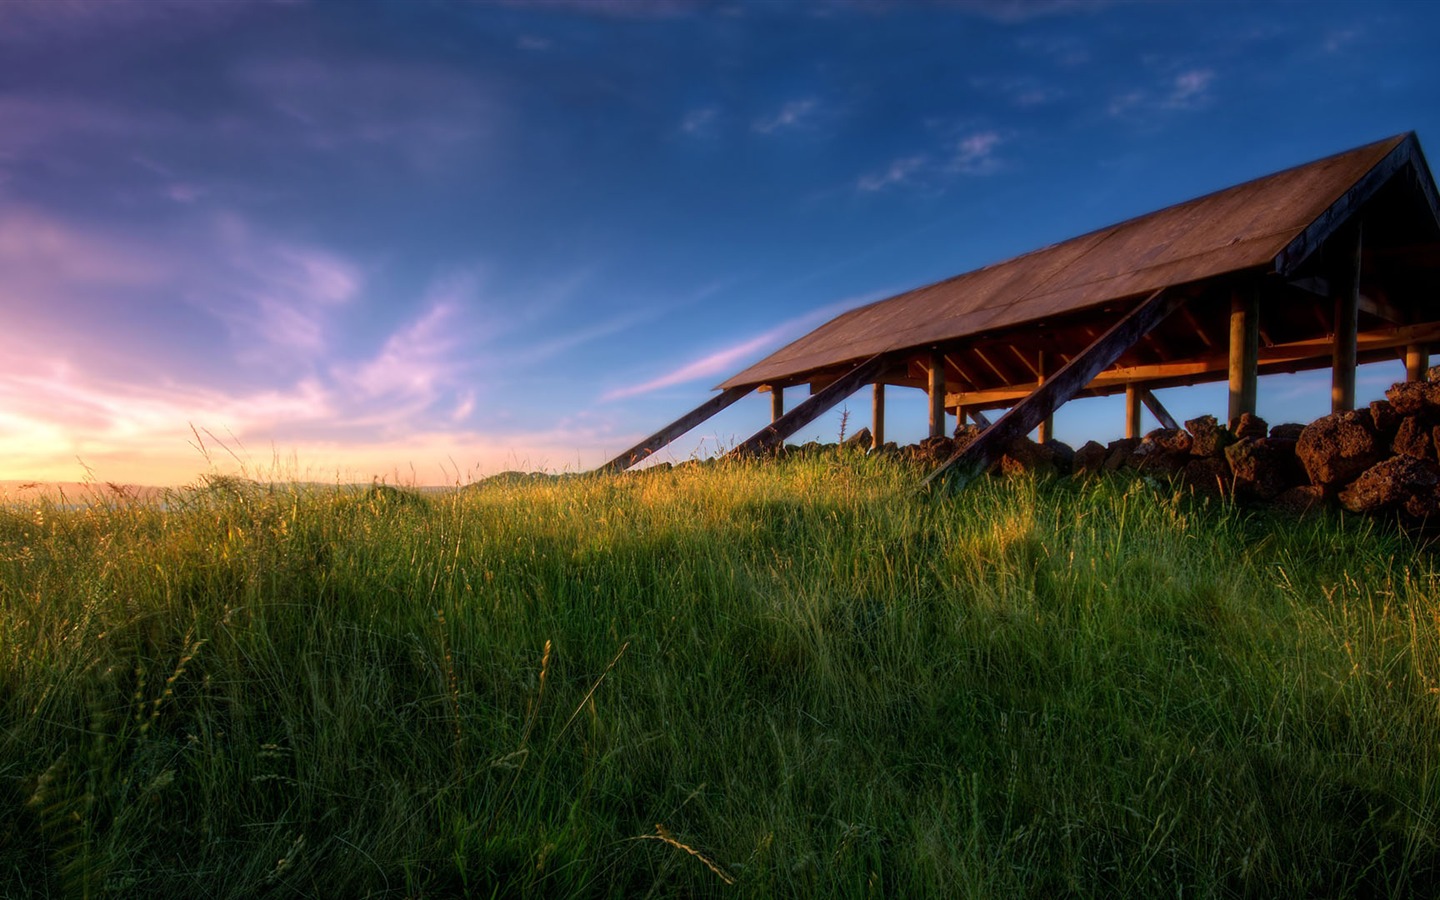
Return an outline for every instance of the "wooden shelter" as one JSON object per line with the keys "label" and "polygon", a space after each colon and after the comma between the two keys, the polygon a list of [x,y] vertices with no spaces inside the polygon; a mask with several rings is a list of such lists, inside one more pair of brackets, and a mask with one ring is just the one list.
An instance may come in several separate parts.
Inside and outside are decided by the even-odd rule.
{"label": "wooden shelter", "polygon": [[[925,480],[953,467],[970,476],[991,466],[1011,441],[1039,427],[1042,441],[1050,438],[1048,419],[1071,398],[1125,393],[1127,433],[1138,432],[1142,402],[1173,427],[1151,390],[1229,379],[1231,421],[1255,409],[1257,375],[1332,367],[1332,408],[1353,408],[1356,364],[1400,356],[1410,379],[1420,379],[1428,365],[1428,346],[1440,336],[1440,209],[1436,186],[1413,132],[1257,179],[843,313],[721,383],[719,395],[600,467],[602,471],[628,468],[754,390],[772,393],[772,421],[736,449],[739,454],[772,448],[863,386],[874,385],[874,441],[883,443],[885,387],[918,388],[930,396],[930,434],[945,434],[947,413],[985,425],[980,437]],[[784,389],[806,384],[812,395],[786,412]],[[1006,410],[992,425],[983,414]]]}

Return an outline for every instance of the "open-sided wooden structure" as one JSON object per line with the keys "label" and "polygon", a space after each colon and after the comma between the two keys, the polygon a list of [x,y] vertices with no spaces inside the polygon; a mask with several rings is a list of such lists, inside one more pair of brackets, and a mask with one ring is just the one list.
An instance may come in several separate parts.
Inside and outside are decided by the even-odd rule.
{"label": "open-sided wooden structure", "polygon": [[[1440,211],[1436,186],[1413,132],[1391,138],[1226,189],[844,313],[723,382],[720,395],[600,467],[612,471],[629,467],[753,390],[772,392],[772,421],[734,451],[748,453],[769,449],[865,385],[874,385],[874,440],[884,442],[884,392],[886,385],[923,389],[930,397],[930,434],[944,434],[947,412],[986,425],[981,437],[926,480],[954,467],[971,475],[990,467],[1012,440],[1038,428],[1046,441],[1052,412],[1073,397],[1126,393],[1127,431],[1137,431],[1142,402],[1164,422],[1170,417],[1150,393],[1153,389],[1229,379],[1231,420],[1255,409],[1257,375],[1332,367],[1332,405],[1336,410],[1353,408],[1356,364],[1398,356],[1406,361],[1408,378],[1420,378],[1428,363],[1428,344],[1440,341]],[[784,388],[808,384],[811,396],[787,412],[783,408]],[[1006,410],[992,425],[982,414]]]}

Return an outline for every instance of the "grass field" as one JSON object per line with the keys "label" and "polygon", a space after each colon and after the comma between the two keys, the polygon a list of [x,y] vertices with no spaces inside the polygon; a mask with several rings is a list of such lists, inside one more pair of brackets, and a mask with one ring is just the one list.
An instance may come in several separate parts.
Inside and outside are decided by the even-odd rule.
{"label": "grass field", "polygon": [[1440,881],[1440,596],[1434,552],[1386,525],[1329,514],[1295,520],[1204,501],[1153,480],[982,481],[959,495],[915,496],[916,471],[858,455],[698,467],[624,477],[516,482],[429,496],[396,489],[270,489],[224,478],[156,504],[30,505],[0,509],[0,896],[794,896],[798,897],[1433,896]]}

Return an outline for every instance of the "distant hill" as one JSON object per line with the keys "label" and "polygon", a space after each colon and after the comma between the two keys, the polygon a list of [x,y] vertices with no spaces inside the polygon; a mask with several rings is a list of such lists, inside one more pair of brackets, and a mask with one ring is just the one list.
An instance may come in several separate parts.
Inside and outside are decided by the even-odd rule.
{"label": "distant hill", "polygon": [[45,498],[75,503],[101,499],[107,500],[124,499],[148,500],[161,495],[166,489],[152,486],[110,483],[70,482],[39,482],[31,480],[0,480],[0,502],[29,501]]}

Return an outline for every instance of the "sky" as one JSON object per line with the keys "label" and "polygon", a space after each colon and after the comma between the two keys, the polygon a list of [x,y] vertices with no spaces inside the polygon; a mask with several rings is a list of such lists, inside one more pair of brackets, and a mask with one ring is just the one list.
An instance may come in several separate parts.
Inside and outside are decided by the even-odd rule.
{"label": "sky", "polygon": [[[0,0],[0,479],[185,484],[212,470],[284,479],[453,484],[509,469],[581,470],[598,464],[711,396],[714,385],[841,311],[1299,163],[1413,129],[1426,150],[1440,145],[1440,4],[1413,2],[1086,2],[1082,0],[546,0],[475,2],[411,0]],[[678,461],[734,445],[768,422],[768,396],[754,394],[661,454]],[[1260,415],[1301,422],[1328,412],[1329,373],[1261,378]],[[1075,445],[1122,434],[1119,401],[1085,400],[1060,410],[1056,435]],[[887,436],[912,441],[926,433],[924,394],[895,388],[888,394]],[[866,392],[793,438],[827,440],[870,423]],[[1224,386],[1160,392],[1175,417],[1225,412]],[[1374,399],[1404,371],[1388,364],[1360,371],[1359,400]]]}

